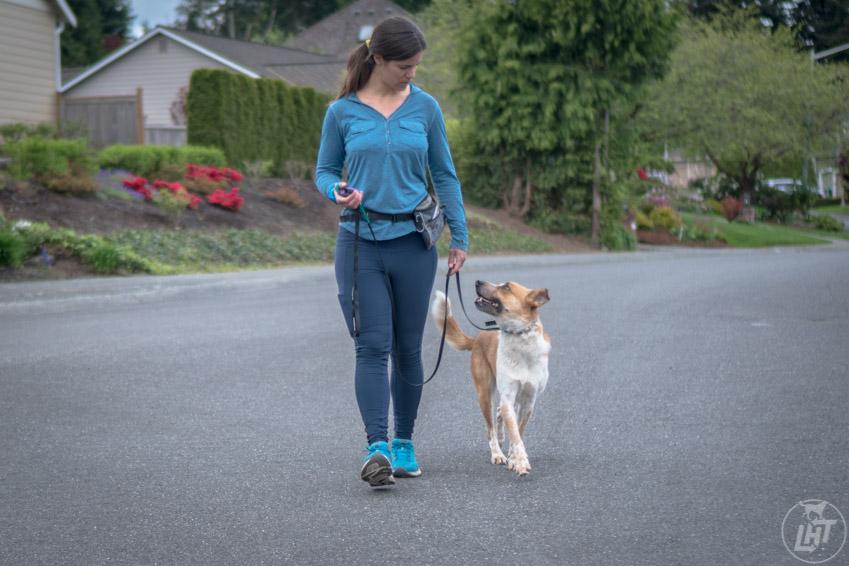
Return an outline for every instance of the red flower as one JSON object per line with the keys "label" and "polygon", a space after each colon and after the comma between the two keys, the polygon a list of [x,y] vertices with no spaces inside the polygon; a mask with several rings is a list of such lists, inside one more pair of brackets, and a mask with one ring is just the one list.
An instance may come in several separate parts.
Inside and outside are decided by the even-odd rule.
{"label": "red flower", "polygon": [[152,191],[147,187],[143,186],[138,189],[136,189],[144,198],[145,201],[151,201],[153,197]]}
{"label": "red flower", "polygon": [[230,168],[223,168],[222,173],[232,182],[239,182],[243,180],[243,177],[240,172],[234,169]]}
{"label": "red flower", "polygon": [[191,193],[187,193],[189,197],[190,201],[187,207],[193,210],[197,210],[202,200],[201,198]]}
{"label": "red flower", "polygon": [[218,189],[208,196],[207,200],[211,204],[217,205],[223,208],[235,211],[238,211],[244,203],[244,198],[239,195],[239,188],[235,187],[230,191],[228,192]]}
{"label": "red flower", "polygon": [[122,183],[126,187],[138,191],[145,187],[148,183],[147,179],[140,177],[135,176],[129,178],[123,179]]}
{"label": "red flower", "polygon": [[171,182],[171,183],[159,180],[154,181],[154,187],[158,189],[166,188],[170,190],[174,194],[176,194],[186,189],[178,182]]}
{"label": "red flower", "polygon": [[638,175],[641,180],[645,181],[649,179],[649,177],[645,170],[641,167],[637,167],[636,171]]}

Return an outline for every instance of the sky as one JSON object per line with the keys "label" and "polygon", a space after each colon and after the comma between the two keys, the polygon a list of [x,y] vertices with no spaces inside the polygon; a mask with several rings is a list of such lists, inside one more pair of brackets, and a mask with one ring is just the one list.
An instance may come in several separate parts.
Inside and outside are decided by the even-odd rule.
{"label": "sky", "polygon": [[159,24],[172,24],[176,18],[176,8],[181,0],[131,0],[131,4],[133,12],[136,17],[132,25],[132,36],[137,37],[141,36],[141,22],[147,22],[150,27],[154,27]]}

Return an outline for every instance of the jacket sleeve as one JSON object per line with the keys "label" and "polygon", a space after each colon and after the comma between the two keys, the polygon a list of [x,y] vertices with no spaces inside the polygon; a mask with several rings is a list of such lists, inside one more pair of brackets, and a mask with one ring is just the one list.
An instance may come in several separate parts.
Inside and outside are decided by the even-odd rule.
{"label": "jacket sleeve", "polygon": [[440,201],[445,207],[446,218],[451,232],[451,238],[450,247],[466,251],[468,247],[468,233],[460,183],[458,179],[449,148],[443,114],[438,104],[434,100],[434,111],[428,131],[428,163],[433,181],[435,190]]}
{"label": "jacket sleeve", "polygon": [[318,190],[330,200],[335,202],[333,191],[335,184],[341,181],[342,168],[345,158],[344,139],[341,126],[338,121],[331,105],[326,112],[322,129],[316,165],[315,185]]}

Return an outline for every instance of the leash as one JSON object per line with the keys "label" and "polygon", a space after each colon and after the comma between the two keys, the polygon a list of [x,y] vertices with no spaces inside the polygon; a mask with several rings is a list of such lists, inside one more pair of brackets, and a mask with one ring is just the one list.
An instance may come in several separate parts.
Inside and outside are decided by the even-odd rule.
{"label": "leash", "polygon": [[[371,221],[365,209],[361,203],[355,218],[354,265],[354,273],[352,291],[352,319],[355,339],[360,335],[360,324],[357,277],[359,262],[359,237],[360,219],[364,218],[371,234],[382,268],[383,278],[389,294],[392,317],[393,345],[393,351],[396,361],[399,357],[395,349],[398,343],[396,334],[397,330],[394,296],[385,265]],[[446,276],[444,293],[446,298],[442,332],[436,364],[430,376],[420,384],[411,383],[404,378],[400,370],[400,365],[396,363],[394,368],[399,378],[410,386],[417,387],[422,387],[433,379],[436,375],[440,366],[444,350],[447,328],[448,313],[449,309],[447,301],[451,277],[450,271]],[[495,321],[488,321],[484,323],[486,328],[481,327],[474,323],[468,315],[462,297],[459,271],[455,272],[458,295],[462,310],[468,321],[476,328],[483,331],[499,331]]]}

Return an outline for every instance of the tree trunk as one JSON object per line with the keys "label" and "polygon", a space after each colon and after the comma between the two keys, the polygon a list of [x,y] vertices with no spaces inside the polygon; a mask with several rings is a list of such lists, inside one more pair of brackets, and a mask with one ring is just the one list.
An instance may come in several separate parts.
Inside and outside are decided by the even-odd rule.
{"label": "tree trunk", "polygon": [[524,201],[518,215],[523,218],[527,215],[530,210],[532,202],[533,185],[532,183],[530,159],[526,161]]}
{"label": "tree trunk", "polygon": [[592,231],[591,236],[593,246],[600,247],[600,225],[601,203],[601,141],[599,140],[595,145],[593,176],[592,199]]}

